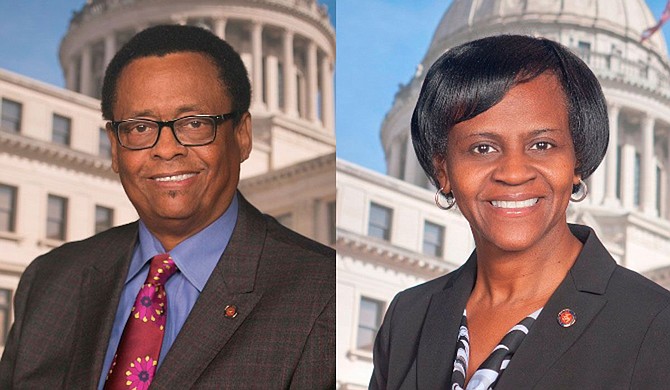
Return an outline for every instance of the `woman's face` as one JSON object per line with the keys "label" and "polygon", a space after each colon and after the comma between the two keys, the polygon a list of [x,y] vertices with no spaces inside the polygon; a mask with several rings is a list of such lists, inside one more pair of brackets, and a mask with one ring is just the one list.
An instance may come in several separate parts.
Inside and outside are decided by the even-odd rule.
{"label": "woman's face", "polygon": [[470,224],[478,246],[492,245],[503,251],[520,251],[535,248],[541,242],[548,242],[566,230],[566,211],[573,185],[580,181],[575,172],[576,160],[569,126],[565,95],[554,75],[544,74],[532,80],[513,87],[497,105],[471,119],[455,125],[449,133],[446,160],[435,162],[444,192],[452,191],[461,211]]}

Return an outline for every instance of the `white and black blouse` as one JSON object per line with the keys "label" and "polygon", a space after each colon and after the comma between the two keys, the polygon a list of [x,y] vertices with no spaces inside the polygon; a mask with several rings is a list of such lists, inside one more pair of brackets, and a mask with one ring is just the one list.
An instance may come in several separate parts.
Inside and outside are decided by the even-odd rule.
{"label": "white and black blouse", "polygon": [[511,359],[528,332],[535,320],[542,310],[542,307],[525,318],[509,330],[485,361],[481,365],[473,375],[468,383],[467,387],[465,387],[465,378],[468,366],[470,347],[466,311],[464,310],[459,331],[456,356],[453,367],[451,390],[486,390],[493,389]]}

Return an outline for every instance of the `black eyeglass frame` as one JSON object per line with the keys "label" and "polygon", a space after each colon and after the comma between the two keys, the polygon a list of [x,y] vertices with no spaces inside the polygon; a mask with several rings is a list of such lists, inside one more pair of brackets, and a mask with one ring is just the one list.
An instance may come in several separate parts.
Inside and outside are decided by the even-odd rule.
{"label": "black eyeglass frame", "polygon": [[[164,127],[169,127],[171,130],[175,139],[180,145],[189,147],[192,146],[203,146],[211,144],[215,141],[219,123],[222,123],[233,118],[239,114],[237,111],[227,113],[218,115],[190,115],[167,121],[159,121],[141,118],[134,118],[118,121],[109,121],[112,127],[116,136],[118,143],[123,147],[130,150],[141,150],[153,148],[158,142],[160,138],[161,132]],[[214,134],[213,139],[205,143],[200,143],[194,144],[182,142],[177,135],[174,126],[176,122],[188,118],[208,118],[214,120]],[[131,122],[134,121],[141,121],[155,123],[158,127],[157,137],[152,145],[138,148],[131,147],[124,145],[119,136],[119,126],[124,123]]]}

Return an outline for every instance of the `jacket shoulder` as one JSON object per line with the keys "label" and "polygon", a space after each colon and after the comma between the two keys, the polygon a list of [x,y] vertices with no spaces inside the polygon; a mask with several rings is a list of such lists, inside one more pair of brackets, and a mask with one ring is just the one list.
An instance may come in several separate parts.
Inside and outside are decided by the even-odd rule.
{"label": "jacket shoulder", "polygon": [[315,256],[323,256],[331,258],[334,258],[335,253],[334,249],[315,241],[296,232],[282,225],[273,217],[264,214],[263,216],[267,222],[269,237],[274,240],[279,244],[290,246],[297,250],[312,254]]}
{"label": "jacket shoulder", "polygon": [[27,270],[39,269],[57,272],[62,269],[74,264],[81,266],[98,262],[104,262],[108,258],[110,253],[116,253],[120,250],[127,250],[129,254],[134,247],[137,240],[138,228],[138,223],[135,222],[116,227],[110,229],[83,240],[68,242],[38,257],[28,266]]}
{"label": "jacket shoulder", "polygon": [[456,278],[462,273],[463,266],[447,274],[399,292],[395,297],[396,305],[402,307],[406,305],[410,306],[414,306],[418,303],[423,302],[427,304],[433,295],[443,290]]}

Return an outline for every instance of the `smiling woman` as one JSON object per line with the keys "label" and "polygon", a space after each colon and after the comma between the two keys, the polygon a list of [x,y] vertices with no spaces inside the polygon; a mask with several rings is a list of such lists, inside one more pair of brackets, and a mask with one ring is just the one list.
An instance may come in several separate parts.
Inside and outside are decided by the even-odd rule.
{"label": "smiling woman", "polygon": [[[412,120],[412,139],[422,167],[438,189],[435,199],[438,207],[448,209],[456,205],[470,224],[477,249],[461,268],[445,276],[400,293],[390,305],[375,344],[372,388],[426,388],[479,389],[535,388],[550,389],[581,388],[661,388],[670,381],[670,344],[666,335],[670,327],[670,293],[638,275],[617,265],[589,227],[566,224],[566,210],[570,200],[581,201],[587,190],[584,181],[596,169],[605,154],[608,141],[608,121],[604,97],[595,76],[585,64],[563,46],[546,39],[510,35],[485,38],[452,49],[439,58],[427,73]],[[443,363],[441,369],[434,369],[436,360]]]}

